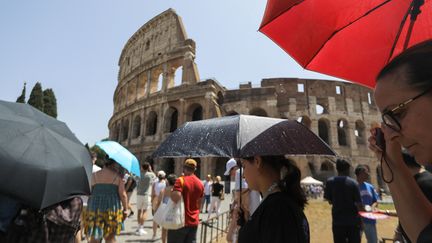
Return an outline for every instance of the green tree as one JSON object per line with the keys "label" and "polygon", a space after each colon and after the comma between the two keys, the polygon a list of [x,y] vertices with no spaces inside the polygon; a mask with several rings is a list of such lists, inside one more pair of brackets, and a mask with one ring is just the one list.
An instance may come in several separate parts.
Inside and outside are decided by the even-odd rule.
{"label": "green tree", "polygon": [[52,117],[57,118],[57,104],[55,95],[52,89],[45,89],[43,92],[43,112]]}
{"label": "green tree", "polygon": [[26,103],[25,98],[26,100],[26,83],[25,81],[24,86],[22,90],[22,94],[17,98],[16,102],[19,103]]}
{"label": "green tree", "polygon": [[41,111],[43,111],[43,96],[42,87],[40,83],[38,81],[33,88],[30,94],[29,101],[28,99],[28,104],[33,106]]}

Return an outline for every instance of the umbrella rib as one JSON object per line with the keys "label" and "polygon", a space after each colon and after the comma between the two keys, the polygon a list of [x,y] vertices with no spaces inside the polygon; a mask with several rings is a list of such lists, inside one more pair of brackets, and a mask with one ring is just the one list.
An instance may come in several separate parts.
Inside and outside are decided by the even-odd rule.
{"label": "umbrella rib", "polygon": [[371,9],[364,14],[360,16],[356,19],[352,21],[335,31],[328,37],[326,41],[325,40],[319,49],[317,49],[317,50],[313,56],[307,61],[307,65],[304,65],[307,67],[311,62],[318,54],[323,49],[327,42],[331,39],[338,33],[354,23],[368,15],[372,12],[386,4],[390,2],[392,0],[387,0],[382,3]]}
{"label": "umbrella rib", "polygon": [[[388,56],[387,63],[388,63],[393,55],[394,51],[395,48],[398,41],[404,25],[405,25],[406,20],[414,4],[414,0],[410,5],[404,17],[401,22],[398,32],[393,43],[392,47],[390,51],[389,58]],[[404,51],[406,48],[407,47],[404,47]]]}

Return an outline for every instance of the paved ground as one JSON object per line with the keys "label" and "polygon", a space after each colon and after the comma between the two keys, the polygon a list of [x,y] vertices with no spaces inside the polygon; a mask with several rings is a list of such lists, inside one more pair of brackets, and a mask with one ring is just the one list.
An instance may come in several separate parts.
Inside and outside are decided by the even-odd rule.
{"label": "paved ground", "polygon": [[[161,242],[160,238],[161,236],[161,231],[162,230],[158,229],[156,240],[152,240],[152,217],[150,214],[144,225],[148,234],[141,236],[134,235],[137,228],[137,219],[136,214],[125,221],[125,230],[121,232],[121,235],[117,237],[117,242]],[[225,198],[222,202],[220,212],[224,212],[228,210],[231,199],[231,195],[226,194]],[[131,200],[135,213],[137,212],[135,206],[136,198],[136,194],[134,193]],[[200,219],[206,220],[208,216],[207,214],[200,214]],[[200,237],[200,231],[198,231],[197,236]],[[215,217],[215,214],[211,215]],[[200,227],[197,229],[200,230]]]}

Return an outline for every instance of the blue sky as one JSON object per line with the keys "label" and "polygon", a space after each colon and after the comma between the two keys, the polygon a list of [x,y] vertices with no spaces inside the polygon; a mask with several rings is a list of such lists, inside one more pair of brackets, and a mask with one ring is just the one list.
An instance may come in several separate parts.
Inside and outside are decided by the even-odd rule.
{"label": "blue sky", "polygon": [[67,123],[71,129],[83,143],[93,144],[97,141],[108,136],[108,121],[113,111],[113,93],[117,84],[118,60],[123,47],[131,35],[150,19],[169,8],[173,8],[182,18],[188,37],[195,40],[197,46],[196,61],[201,79],[214,78],[229,88],[237,88],[239,83],[250,81],[257,86],[262,78],[281,77],[292,77],[330,79],[335,78],[304,70],[273,42],[257,30],[264,12],[266,0],[229,0],[207,1],[185,0],[129,0],[125,1],[103,0],[85,1],[81,0],[65,1],[44,0],[40,1],[0,1],[0,99],[14,102],[20,94],[24,81],[27,81],[27,99],[34,84],[39,80],[45,88],[52,88],[57,96],[59,119]]}

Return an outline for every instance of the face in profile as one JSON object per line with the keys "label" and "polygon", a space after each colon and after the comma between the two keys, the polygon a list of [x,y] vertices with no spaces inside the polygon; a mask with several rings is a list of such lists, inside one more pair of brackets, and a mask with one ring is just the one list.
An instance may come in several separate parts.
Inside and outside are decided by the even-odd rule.
{"label": "face in profile", "polygon": [[403,66],[388,74],[381,78],[377,83],[374,95],[376,103],[381,113],[392,111],[392,117],[400,126],[393,129],[388,126],[385,129],[392,141],[396,141],[408,150],[410,154],[414,156],[418,162],[423,164],[432,162],[432,112],[430,112],[432,105],[432,91],[424,94],[403,106],[399,109],[395,109],[400,105],[421,94],[421,90],[414,89],[406,84],[406,77],[405,73],[410,70]]}

